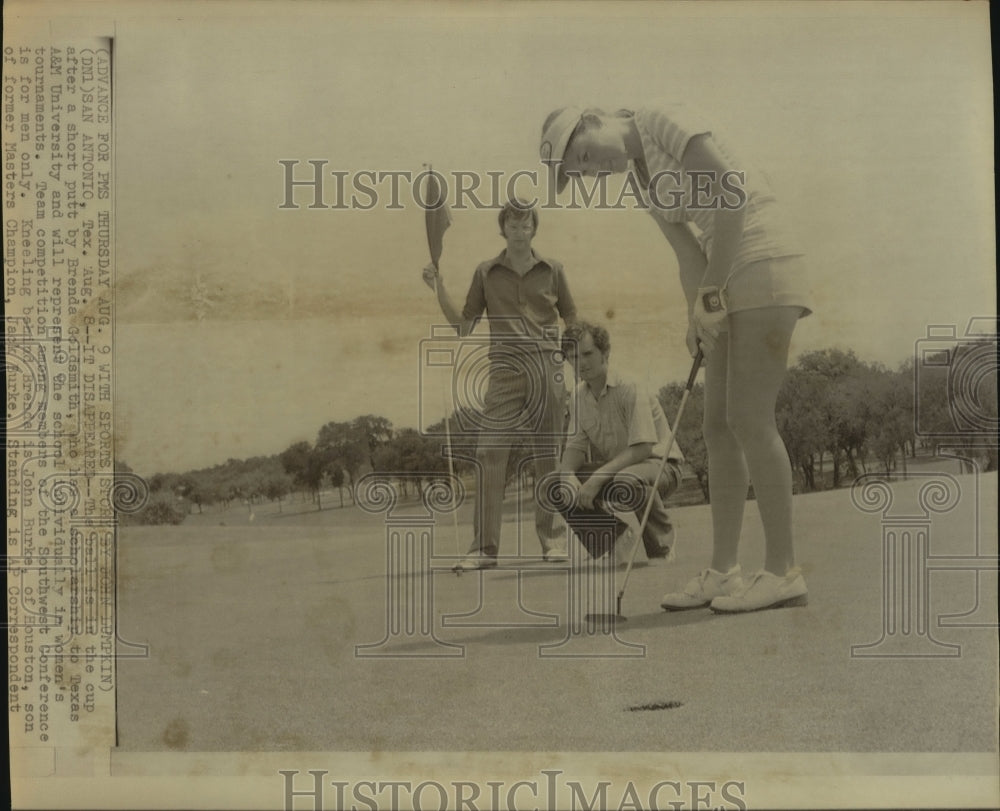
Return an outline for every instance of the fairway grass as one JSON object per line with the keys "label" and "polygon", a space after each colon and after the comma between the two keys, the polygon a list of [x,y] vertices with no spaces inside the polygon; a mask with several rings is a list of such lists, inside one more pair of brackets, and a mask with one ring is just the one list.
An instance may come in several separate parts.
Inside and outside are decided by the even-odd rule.
{"label": "fairway grass", "polygon": [[[965,569],[929,570],[929,636],[952,656],[933,658],[857,658],[851,647],[874,643],[883,635],[883,531],[892,517],[859,509],[847,489],[795,497],[797,554],[811,592],[809,606],[725,617],[703,610],[668,614],[658,607],[662,592],[679,588],[710,559],[710,514],[706,504],[672,509],[680,540],[676,562],[635,568],[624,599],[620,641],[645,648],[642,657],[550,658],[567,635],[569,573],[552,567],[452,575],[445,567],[472,537],[468,513],[462,513],[457,543],[449,515],[436,520],[431,568],[433,637],[418,634],[399,644],[405,658],[358,658],[355,646],[377,644],[387,633],[387,589],[409,579],[386,576],[386,520],[353,507],[254,517],[234,525],[215,514],[192,517],[180,527],[127,527],[119,530],[119,635],[125,643],[149,645],[148,657],[121,658],[118,667],[119,747],[126,751],[490,751],[996,752],[997,636],[996,627],[937,627],[938,616],[971,612],[978,602],[996,622],[996,574]],[[946,477],[959,488],[955,506],[924,520],[933,556],[996,556],[996,473]],[[515,503],[503,526],[502,554],[538,555],[529,508],[519,521]],[[764,547],[755,503],[749,501],[740,555],[745,573],[760,567]],[[925,477],[893,484],[891,514],[919,516]],[[484,599],[484,609],[456,625],[441,618],[474,612]],[[452,658],[426,658],[428,654],[457,652]]]}

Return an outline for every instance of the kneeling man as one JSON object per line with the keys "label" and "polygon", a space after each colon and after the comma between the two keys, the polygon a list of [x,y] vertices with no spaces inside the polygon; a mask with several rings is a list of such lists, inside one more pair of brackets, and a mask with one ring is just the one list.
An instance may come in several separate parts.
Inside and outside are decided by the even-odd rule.
{"label": "kneeling man", "polygon": [[[632,498],[632,508],[640,521],[648,498],[653,499],[642,539],[648,559],[664,558],[671,554],[674,543],[674,530],[662,500],[680,485],[682,455],[675,442],[666,466],[661,463],[669,441],[669,425],[658,401],[645,386],[621,376],[609,368],[610,340],[605,328],[583,321],[579,321],[565,330],[561,349],[574,368],[578,381],[575,400],[577,409],[576,430],[568,436],[560,464],[563,480],[575,491],[575,500],[561,510],[567,522],[593,557],[598,558],[609,551],[599,537],[585,531],[597,516],[606,517],[615,507],[613,491],[626,492],[630,486],[639,489],[638,500]],[[619,531],[626,526],[620,522]]]}

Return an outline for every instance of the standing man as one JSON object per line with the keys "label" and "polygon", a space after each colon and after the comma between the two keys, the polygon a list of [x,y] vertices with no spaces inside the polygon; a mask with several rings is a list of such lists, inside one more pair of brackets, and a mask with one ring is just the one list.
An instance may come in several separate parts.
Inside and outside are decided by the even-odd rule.
{"label": "standing man", "polygon": [[[462,311],[454,305],[439,271],[431,264],[423,269],[423,279],[436,293],[442,312],[461,338],[468,335],[485,312],[490,325],[490,370],[481,423],[492,427],[479,435],[476,456],[480,466],[474,522],[474,538],[467,556],[454,567],[456,571],[483,569],[497,566],[507,462],[512,444],[519,437],[530,436],[534,445],[536,482],[556,470],[560,440],[563,430],[565,395],[559,339],[559,316],[568,327],[575,321],[576,310],[561,264],[536,255],[531,244],[538,228],[538,213],[534,205],[513,198],[500,210],[498,222],[507,247],[498,255],[477,266]],[[556,564],[568,562],[564,532],[557,531],[554,512],[544,508],[536,496],[536,528],[545,560]]]}
{"label": "standing man", "polygon": [[[564,480],[575,493],[574,503],[562,512],[585,546],[598,542],[584,532],[587,516],[601,512],[601,503],[612,507],[614,500],[608,490],[616,484],[624,489],[633,486],[643,489],[635,503],[642,503],[636,511],[641,515],[648,498],[653,499],[642,539],[648,559],[665,558],[671,553],[674,543],[673,527],[662,500],[680,485],[682,454],[675,444],[666,465],[661,464],[669,439],[669,425],[658,401],[645,387],[620,375],[609,367],[610,341],[607,331],[602,327],[581,321],[566,330],[562,340],[564,353],[573,366],[579,382],[577,387],[578,431],[568,437],[560,467]],[[608,549],[587,547],[592,557],[601,557]],[[663,474],[656,480],[662,466]]]}

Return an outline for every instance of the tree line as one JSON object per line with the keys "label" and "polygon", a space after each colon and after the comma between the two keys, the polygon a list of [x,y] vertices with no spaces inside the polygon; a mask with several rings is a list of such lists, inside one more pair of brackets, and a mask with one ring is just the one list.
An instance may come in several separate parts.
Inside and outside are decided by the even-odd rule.
{"label": "tree line", "polygon": [[[987,470],[997,469],[997,418],[996,341],[963,342],[947,353],[930,354],[917,364],[911,359],[894,369],[860,360],[851,350],[827,349],[803,354],[789,370],[778,396],[775,418],[793,467],[797,493],[844,486],[862,473],[878,470],[886,475],[906,474],[907,459],[946,442],[956,455]],[[353,503],[353,487],[366,472],[398,473],[403,496],[417,495],[428,477],[448,471],[443,420],[423,432],[410,428],[395,429],[389,419],[369,413],[344,422],[329,422],[320,427],[314,441],[298,441],[277,455],[230,460],[212,467],[180,473],[157,473],[148,482],[157,523],[183,521],[184,509],[201,511],[210,504],[226,509],[239,503],[252,512],[255,504],[274,501],[282,511],[286,500],[296,494],[320,510],[325,508],[323,494],[335,489],[339,508]],[[697,382],[689,398],[676,438],[707,502],[710,490],[707,457],[701,426],[705,389]],[[452,468],[459,476],[473,476],[474,440],[465,435],[452,443]],[[507,469],[507,484],[520,475],[530,484],[531,466],[521,464],[531,453],[523,442],[512,449]],[[676,382],[662,387],[657,395],[672,425],[684,388]],[[469,424],[468,415],[451,414],[449,424]],[[141,513],[132,520],[144,522]]]}
{"label": "tree line", "polygon": [[[906,475],[907,460],[916,457],[918,450],[933,452],[943,445],[971,471],[973,463],[983,470],[997,470],[997,385],[996,340],[985,339],[958,343],[953,350],[927,354],[918,365],[910,358],[893,371],[882,364],[862,362],[851,350],[827,349],[803,354],[788,371],[776,401],[776,423],[790,456],[797,493],[842,487],[863,473],[878,472],[887,476]],[[704,396],[702,384],[694,386],[676,436],[707,501],[709,494],[707,453],[701,430]],[[672,383],[659,390],[659,399],[672,422],[683,393],[683,384]]]}

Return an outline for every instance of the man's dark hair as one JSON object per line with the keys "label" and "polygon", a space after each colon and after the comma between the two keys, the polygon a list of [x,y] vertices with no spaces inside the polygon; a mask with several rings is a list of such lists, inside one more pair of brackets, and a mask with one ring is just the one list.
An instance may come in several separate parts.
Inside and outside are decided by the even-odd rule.
{"label": "man's dark hair", "polygon": [[508,219],[518,220],[531,219],[533,228],[533,234],[537,233],[539,216],[534,204],[515,197],[509,200],[503,207],[499,213],[498,219],[501,235],[506,238],[505,225]]}
{"label": "man's dark hair", "polygon": [[596,348],[606,357],[609,353],[611,347],[609,333],[604,327],[582,320],[578,320],[572,325],[566,328],[561,340],[561,351],[567,358],[571,357],[579,343],[586,334],[590,335]]}

